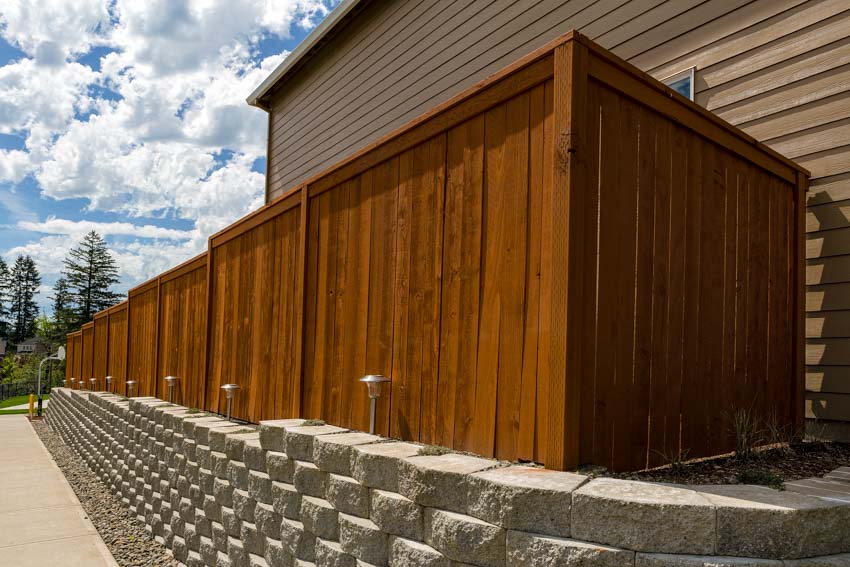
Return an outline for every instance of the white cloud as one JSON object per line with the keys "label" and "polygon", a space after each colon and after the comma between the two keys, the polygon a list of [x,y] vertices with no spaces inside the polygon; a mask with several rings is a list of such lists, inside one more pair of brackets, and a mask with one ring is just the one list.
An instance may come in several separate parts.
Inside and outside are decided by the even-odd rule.
{"label": "white cloud", "polygon": [[34,56],[41,64],[60,65],[70,53],[85,53],[93,43],[99,41],[99,30],[109,23],[108,0],[37,0],[4,0],[0,13],[0,33],[9,43]]}
{"label": "white cloud", "polygon": [[78,240],[91,231],[96,231],[102,236],[111,236],[115,235],[176,240],[184,240],[192,237],[194,232],[166,228],[153,225],[139,225],[123,222],[108,222],[74,221],[52,217],[43,222],[21,221],[17,223],[18,229],[49,234],[70,236]]}
{"label": "white cloud", "polygon": [[[24,149],[0,150],[0,204],[12,213],[8,224],[39,237],[2,252],[6,255],[32,254],[48,283],[58,277],[66,253],[88,230],[96,230],[106,237],[122,272],[122,291],[204,250],[208,236],[263,204],[264,176],[252,170],[252,164],[266,153],[266,113],[246,105],[245,99],[285,57],[287,52],[260,58],[258,44],[267,37],[289,38],[295,28],[312,29],[338,0],[147,0],[43,0],[36,2],[9,0],[0,4],[0,35],[28,55],[0,68],[0,132],[25,137]],[[124,215],[122,222],[95,222],[68,218],[65,213],[39,220],[8,187],[13,187],[31,174],[44,198],[87,200],[87,210]],[[188,231],[152,225],[149,218],[177,218],[193,226]],[[80,62],[80,58],[98,45],[109,49],[94,68]]]}

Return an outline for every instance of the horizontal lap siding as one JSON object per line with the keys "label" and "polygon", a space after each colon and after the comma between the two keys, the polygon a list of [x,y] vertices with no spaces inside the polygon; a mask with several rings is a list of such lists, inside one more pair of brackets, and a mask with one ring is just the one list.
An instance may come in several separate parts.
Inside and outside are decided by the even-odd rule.
{"label": "horizontal lap siding", "polygon": [[[287,188],[351,154],[570,29],[576,29],[627,59],[737,9],[745,10],[739,21],[756,21],[772,9],[752,6],[745,0],[722,0],[666,2],[659,0],[639,0],[625,3],[606,0],[520,0],[512,2],[485,0],[454,2],[442,0],[427,2],[373,2],[283,86],[280,94],[272,97],[270,150],[268,168],[268,199],[278,196]],[[797,4],[802,0],[771,0],[777,5],[773,12]]]}
{"label": "horizontal lap siding", "polygon": [[135,395],[142,396],[155,396],[157,392],[156,362],[157,354],[157,330],[159,290],[156,284],[143,291],[134,293],[129,295],[128,318],[129,348],[126,380],[137,380]]}
{"label": "horizontal lap siding", "polygon": [[378,405],[377,428],[378,433],[508,458],[545,459],[545,423],[537,409],[546,405],[545,384],[538,384],[538,331],[544,185],[552,180],[544,171],[550,163],[552,93],[550,81],[503,103],[310,199],[306,290],[304,415],[359,429],[368,428],[366,388],[355,380],[366,373],[383,374],[391,378]]}
{"label": "horizontal lap siding", "polygon": [[109,331],[109,336],[108,340],[110,345],[107,374],[112,376],[112,391],[121,394],[126,393],[126,375],[127,365],[128,311],[125,303],[124,308],[111,310],[108,317]]}
{"label": "horizontal lap siding", "polygon": [[793,346],[792,285],[792,220],[794,187],[592,79],[588,97],[591,158],[588,185],[594,191],[586,203],[584,276],[589,305],[583,312],[585,334],[584,379],[589,380],[582,397],[582,460],[621,470],[661,464],[682,453],[696,458],[735,449],[728,418],[733,409],[748,409],[761,418],[788,424],[793,418],[789,395],[794,378],[789,355]]}
{"label": "horizontal lap siding", "polygon": [[221,413],[226,411],[225,397],[221,394],[220,385],[237,382],[241,388],[233,404],[233,416],[250,421],[297,416],[298,375],[296,368],[296,321],[299,268],[300,209],[296,207],[280,214],[212,249],[210,253],[210,278],[208,371],[205,409]]}
{"label": "horizontal lap siding", "polygon": [[162,281],[160,291],[161,295],[160,318],[159,322],[158,391],[159,397],[166,399],[168,395],[167,386],[163,381],[164,376],[172,375],[180,378],[175,387],[173,402],[187,407],[204,408],[206,339],[207,286],[206,261],[198,267],[175,278]]}

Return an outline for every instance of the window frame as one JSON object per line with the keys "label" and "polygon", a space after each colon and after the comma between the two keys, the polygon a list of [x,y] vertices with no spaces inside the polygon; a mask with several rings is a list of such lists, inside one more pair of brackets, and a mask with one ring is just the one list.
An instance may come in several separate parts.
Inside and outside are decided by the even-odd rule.
{"label": "window frame", "polygon": [[686,78],[689,79],[689,94],[687,98],[693,102],[695,99],[695,73],[696,67],[692,67],[685,69],[665,77],[661,79],[661,82],[678,93],[681,94],[680,92],[670,85]]}

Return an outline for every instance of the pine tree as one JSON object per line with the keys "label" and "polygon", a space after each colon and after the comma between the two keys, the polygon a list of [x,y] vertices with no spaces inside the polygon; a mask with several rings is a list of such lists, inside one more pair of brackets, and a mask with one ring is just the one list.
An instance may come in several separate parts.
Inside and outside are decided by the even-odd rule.
{"label": "pine tree", "polygon": [[0,257],[0,338],[4,338],[8,337],[9,331],[9,321],[11,296],[10,298],[11,275],[8,266],[4,260]]}
{"label": "pine tree", "polygon": [[72,249],[64,262],[65,268],[62,275],[66,281],[76,317],[75,326],[85,324],[91,320],[94,314],[119,302],[122,296],[111,291],[110,287],[119,281],[117,265],[107,248],[104,240],[96,231],[91,231],[83,238],[78,247]]}
{"label": "pine tree", "polygon": [[53,340],[63,340],[66,334],[76,329],[76,314],[74,308],[72,295],[67,280],[63,277],[59,277],[54,285],[52,298],[53,302],[53,319],[55,323],[55,329],[56,337],[52,337]]}
{"label": "pine tree", "polygon": [[12,330],[12,337],[15,342],[20,342],[32,336],[35,330],[35,322],[38,315],[38,309],[35,299],[41,280],[37,267],[31,257],[27,256],[18,256],[11,271],[10,283],[11,299],[10,310]]}

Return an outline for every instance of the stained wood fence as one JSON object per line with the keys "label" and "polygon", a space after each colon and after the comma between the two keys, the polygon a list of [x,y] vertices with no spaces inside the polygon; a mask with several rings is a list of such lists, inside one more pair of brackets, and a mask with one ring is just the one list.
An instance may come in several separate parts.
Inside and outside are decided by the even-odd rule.
{"label": "stained wood fence", "polygon": [[794,429],[802,424],[802,229],[807,172],[580,36],[572,32],[211,237],[208,252],[130,291],[128,300],[68,337],[69,376],[114,376],[118,392],[129,377],[139,382],[138,394],[166,397],[164,375],[181,377],[177,402],[222,413],[221,384],[240,384],[232,413],[246,421],[299,416],[363,430],[368,427],[368,398],[357,378],[368,373],[384,374],[393,380],[378,403],[377,433],[509,459],[535,460],[559,470],[590,462],[621,470],[649,467],[687,451],[691,458],[724,452],[734,447],[728,417],[737,409]]}

